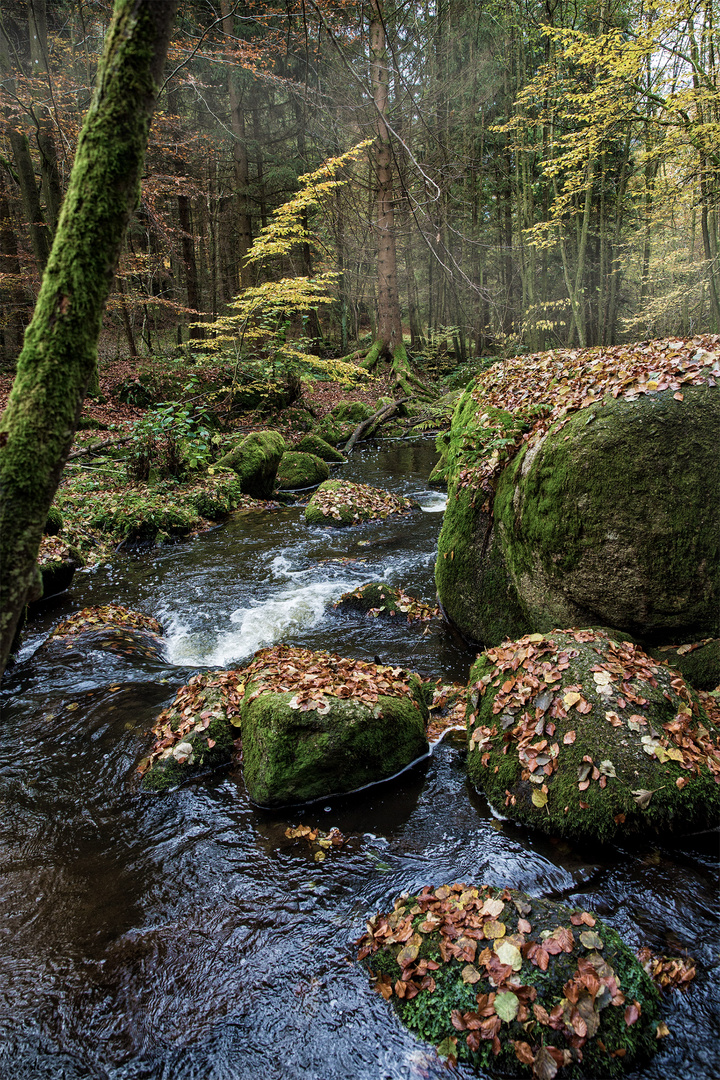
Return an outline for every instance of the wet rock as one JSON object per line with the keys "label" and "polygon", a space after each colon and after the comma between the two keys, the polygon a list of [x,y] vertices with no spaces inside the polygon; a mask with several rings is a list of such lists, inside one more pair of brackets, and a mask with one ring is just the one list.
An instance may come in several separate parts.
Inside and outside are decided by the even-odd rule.
{"label": "wet rock", "polygon": [[285,439],[276,431],[260,431],[248,435],[235,447],[215,463],[213,470],[228,468],[236,472],[241,482],[242,493],[258,499],[267,499],[271,496],[279,464],[286,448]]}
{"label": "wet rock", "polygon": [[681,645],[651,646],[645,647],[648,654],[680,672],[687,681],[697,690],[713,690],[720,686],[720,639],[713,638]]}
{"label": "wet rock", "polygon": [[[488,645],[529,632],[596,624],[617,627],[655,645],[720,636],[720,456],[717,452],[717,432],[720,428],[720,392],[711,383],[626,398],[608,396],[559,420],[522,441],[530,426],[506,411],[479,404],[469,389],[454,415],[449,456],[450,496],[439,543],[436,578],[440,600],[449,618],[468,639]],[[500,467],[507,443],[520,448],[508,465]],[[467,447],[478,446],[478,461],[469,463]],[[487,436],[487,458],[480,441]]]}
{"label": "wet rock", "polygon": [[44,536],[41,542],[38,558],[38,565],[42,579],[42,599],[56,595],[68,589],[72,581],[76,569],[84,565],[82,557],[76,548],[68,544],[58,536],[53,534]]}
{"label": "wet rock", "polygon": [[393,495],[389,492],[366,485],[337,480],[326,480],[316,491],[306,509],[305,518],[311,524],[319,524],[331,526],[342,526],[358,524],[364,521],[386,517],[390,515],[406,513],[416,508],[417,504],[407,499]]}
{"label": "wet rock", "polygon": [[480,656],[470,672],[467,716],[468,776],[502,814],[552,835],[566,836],[582,842],[605,842],[626,834],[683,834],[720,824],[720,706],[710,694],[691,690],[680,675],[649,657],[635,644],[617,641],[601,630],[574,630],[530,635],[486,651]]}
{"label": "wet rock", "polygon": [[141,760],[136,769],[142,791],[160,792],[176,787],[198,775],[207,773],[231,762],[238,732],[231,722],[236,718],[239,704],[238,687],[243,684],[238,672],[215,672],[196,675],[178,691],[172,704],[160,713],[152,729],[154,740],[148,755]]}
{"label": "wet rock", "polygon": [[439,618],[439,607],[429,605],[420,600],[405,593],[402,589],[392,587],[383,582],[371,582],[342,595],[334,606],[338,608],[360,610],[372,617],[384,616],[396,618],[408,623]]}
{"label": "wet rock", "polygon": [[329,477],[329,467],[321,458],[311,453],[288,451],[283,454],[276,476],[276,485],[279,490],[295,490],[307,488],[318,485]]}
{"label": "wet rock", "polygon": [[313,454],[330,464],[342,464],[346,462],[346,458],[330,444],[323,439],[313,434],[306,434],[298,443],[295,448],[296,451],[300,452]]}
{"label": "wet rock", "polygon": [[376,990],[394,1006],[404,1024],[434,1046],[443,1057],[468,1063],[495,1076],[612,1078],[638,1066],[656,1051],[658,1044],[658,993],[649,976],[616,931],[590,912],[512,890],[456,883],[397,898],[393,912],[374,916],[359,943],[358,958],[371,972]]}
{"label": "wet rock", "polygon": [[260,652],[244,674],[246,681],[239,719],[242,732],[244,776],[249,795],[258,805],[273,806],[305,802],[358,788],[388,778],[427,752],[426,723],[428,715],[420,680],[406,671],[280,645]]}

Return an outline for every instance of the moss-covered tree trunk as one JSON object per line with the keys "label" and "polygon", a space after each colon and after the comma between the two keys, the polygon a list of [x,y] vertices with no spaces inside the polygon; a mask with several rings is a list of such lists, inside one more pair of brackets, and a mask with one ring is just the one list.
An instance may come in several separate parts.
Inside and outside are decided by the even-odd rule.
{"label": "moss-covered tree trunk", "polygon": [[103,309],[113,278],[129,215],[136,204],[150,121],[178,0],[116,0],[113,21],[107,35],[93,99],[80,136],[74,166],[33,319],[26,334],[8,407],[0,420],[0,674],[4,669],[19,619],[26,603],[38,594],[37,553],[46,517],[69,452],[85,393],[96,367],[97,344]]}

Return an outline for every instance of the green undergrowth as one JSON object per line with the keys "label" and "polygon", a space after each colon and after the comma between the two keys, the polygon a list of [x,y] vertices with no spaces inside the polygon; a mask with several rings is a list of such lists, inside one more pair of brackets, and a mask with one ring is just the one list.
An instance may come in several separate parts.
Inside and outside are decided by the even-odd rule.
{"label": "green undergrowth", "polygon": [[238,509],[253,509],[266,505],[242,494],[240,480],[235,473],[225,471],[183,483],[169,478],[153,485],[117,483],[108,474],[84,473],[65,480],[59,489],[54,504],[62,516],[64,538],[78,548],[90,563],[104,560],[119,543],[160,544],[203,530]]}

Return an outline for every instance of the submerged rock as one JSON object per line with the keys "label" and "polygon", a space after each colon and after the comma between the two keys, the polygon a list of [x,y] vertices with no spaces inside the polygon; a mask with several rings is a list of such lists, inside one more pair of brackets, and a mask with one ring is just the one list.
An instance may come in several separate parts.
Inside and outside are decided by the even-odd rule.
{"label": "submerged rock", "polygon": [[163,631],[161,625],[152,617],[115,603],[85,608],[63,620],[54,628],[43,648],[52,650],[54,646],[65,649],[76,648],[86,653],[92,650],[107,650],[127,656],[155,657],[161,649]]}
{"label": "submerged rock", "polygon": [[285,646],[260,651],[243,675],[245,682],[239,719],[242,730],[244,778],[249,795],[258,805],[273,806],[305,802],[358,788],[389,778],[427,752],[426,722],[428,715],[420,680],[406,671]]}
{"label": "submerged rock", "polygon": [[464,392],[454,415],[447,452],[449,498],[438,549],[436,580],[444,612],[467,638],[491,647],[505,638],[560,627],[606,624],[656,645],[720,636],[720,460],[716,438],[720,425],[719,359],[716,342],[713,352],[680,342],[676,349],[659,357],[637,346],[572,353],[565,359],[549,354],[495,366]]}
{"label": "submerged rock", "polygon": [[376,990],[395,1007],[403,1023],[452,1061],[460,1060],[499,1076],[610,1078],[636,1067],[653,1054],[658,1046],[658,993],[647,973],[616,932],[590,912],[511,890],[457,883],[398,897],[393,911],[373,917],[360,941],[358,959],[372,972]]}
{"label": "submerged rock", "polygon": [[345,464],[346,458],[329,443],[316,435],[311,434],[307,434],[299,441],[295,447],[295,451],[313,454],[330,464]]}
{"label": "submerged rock", "polygon": [[573,630],[531,635],[484,652],[470,672],[467,716],[468,776],[502,814],[545,832],[587,842],[604,842],[628,833],[683,834],[720,824],[720,706],[709,694],[692,692],[679,674],[649,658],[640,648],[628,642],[617,642],[601,630]]}
{"label": "submerged rock", "polygon": [[292,451],[287,451],[283,455],[278,468],[276,479],[276,485],[279,490],[294,490],[317,486],[329,477],[329,467],[321,458],[311,453]]}
{"label": "submerged rock", "polygon": [[366,484],[361,484],[338,480],[328,480],[321,484],[311,499],[305,511],[305,519],[311,524],[319,524],[333,526],[344,526],[358,524],[364,521],[386,517],[392,514],[402,514],[417,508],[417,504],[412,501]]}
{"label": "submerged rock", "polygon": [[240,477],[242,493],[258,499],[267,499],[271,496],[279,464],[286,448],[285,439],[277,432],[268,430],[253,433],[247,436],[236,446],[215,463],[213,470],[224,468],[231,469]]}
{"label": "submerged rock", "polygon": [[334,605],[335,608],[356,609],[364,612],[372,617],[385,616],[398,618],[409,623],[439,618],[440,612],[438,606],[431,606],[416,598],[410,596],[401,589],[390,586],[383,582],[370,582],[342,595]]}

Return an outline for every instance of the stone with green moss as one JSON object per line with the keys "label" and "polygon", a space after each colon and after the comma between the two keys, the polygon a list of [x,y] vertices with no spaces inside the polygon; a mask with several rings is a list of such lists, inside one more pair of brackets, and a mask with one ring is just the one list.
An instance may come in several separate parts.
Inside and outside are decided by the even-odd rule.
{"label": "stone with green moss", "polygon": [[360,941],[358,958],[369,969],[377,991],[393,1005],[405,1025],[435,1047],[442,1057],[467,1063],[491,1075],[522,1077],[614,1078],[639,1067],[656,1052],[658,1045],[658,992],[636,957],[615,931],[591,912],[509,889],[455,883],[399,896],[392,912],[374,916]]}
{"label": "stone with green moss", "polygon": [[276,487],[280,490],[294,490],[312,487],[318,485],[329,477],[329,468],[325,461],[314,454],[295,451],[286,451],[281,459],[276,476]]}
{"label": "stone with green moss", "polygon": [[231,722],[236,712],[234,703],[238,680],[234,671],[197,674],[187,685],[180,688],[172,704],[160,714],[153,727],[155,739],[148,755],[138,764],[136,772],[140,779],[140,789],[149,792],[159,792],[174,788],[199,775],[205,774],[230,763],[233,755],[237,733]]}
{"label": "stone with green moss", "polygon": [[277,432],[267,430],[253,433],[247,436],[236,446],[215,463],[213,470],[230,468],[239,476],[242,493],[258,499],[267,499],[271,496],[278,467],[286,448],[285,439]]}
{"label": "stone with green moss", "polygon": [[353,422],[339,421],[329,414],[313,427],[311,434],[321,439],[336,449],[339,445],[346,443],[354,431],[357,425]]}
{"label": "stone with green moss", "polygon": [[368,419],[374,414],[375,410],[370,404],[360,401],[341,401],[334,406],[330,414],[336,421],[343,422],[350,422],[355,426],[363,421]]}
{"label": "stone with green moss", "polygon": [[[545,435],[539,430],[529,442],[519,444],[515,418],[481,406],[468,390],[459,403],[453,419],[448,453],[449,497],[439,544],[436,574],[439,596],[447,616],[468,639],[492,646],[508,636],[562,626],[601,624],[619,628],[656,645],[720,636],[720,458],[717,453],[717,432],[720,428],[720,393],[710,386],[689,386],[680,399],[670,390],[632,400],[608,397],[559,420]],[[476,471],[483,464],[518,446],[522,448],[501,471]]]}
{"label": "stone with green moss", "polygon": [[307,802],[350,791],[390,778],[427,752],[426,724],[428,716],[421,680],[405,671],[287,647],[280,656],[277,649],[264,651],[250,668],[239,719],[242,730],[244,779],[251,799],[264,807]]}
{"label": "stone with green moss", "polygon": [[710,694],[692,691],[679,674],[649,657],[636,644],[618,641],[602,630],[574,630],[530,635],[485,651],[470,672],[467,712],[468,776],[501,814],[545,832],[587,843],[606,842],[628,834],[686,834],[720,824],[720,707]]}
{"label": "stone with green moss", "polygon": [[648,654],[681,673],[694,689],[710,691],[720,687],[720,639],[713,638],[680,645],[650,646],[645,648]]}
{"label": "stone with green moss", "polygon": [[400,588],[390,586],[384,582],[369,582],[354,590],[344,593],[334,606],[342,609],[359,610],[373,617],[380,616],[394,618],[410,623],[418,621],[428,621],[439,616],[438,608],[409,595]]}
{"label": "stone with green moss", "polygon": [[330,444],[323,439],[313,434],[306,434],[298,443],[295,448],[296,451],[300,452],[313,454],[330,464],[345,464],[346,458]]}
{"label": "stone with green moss", "polygon": [[305,518],[308,523],[339,527],[356,525],[366,521],[385,518],[390,515],[407,513],[417,508],[417,504],[412,501],[369,485],[340,480],[327,480],[322,483],[312,497],[305,511]]}
{"label": "stone with green moss", "polygon": [[44,535],[55,536],[62,532],[64,524],[62,514],[57,506],[52,505],[48,513],[44,529]]}

